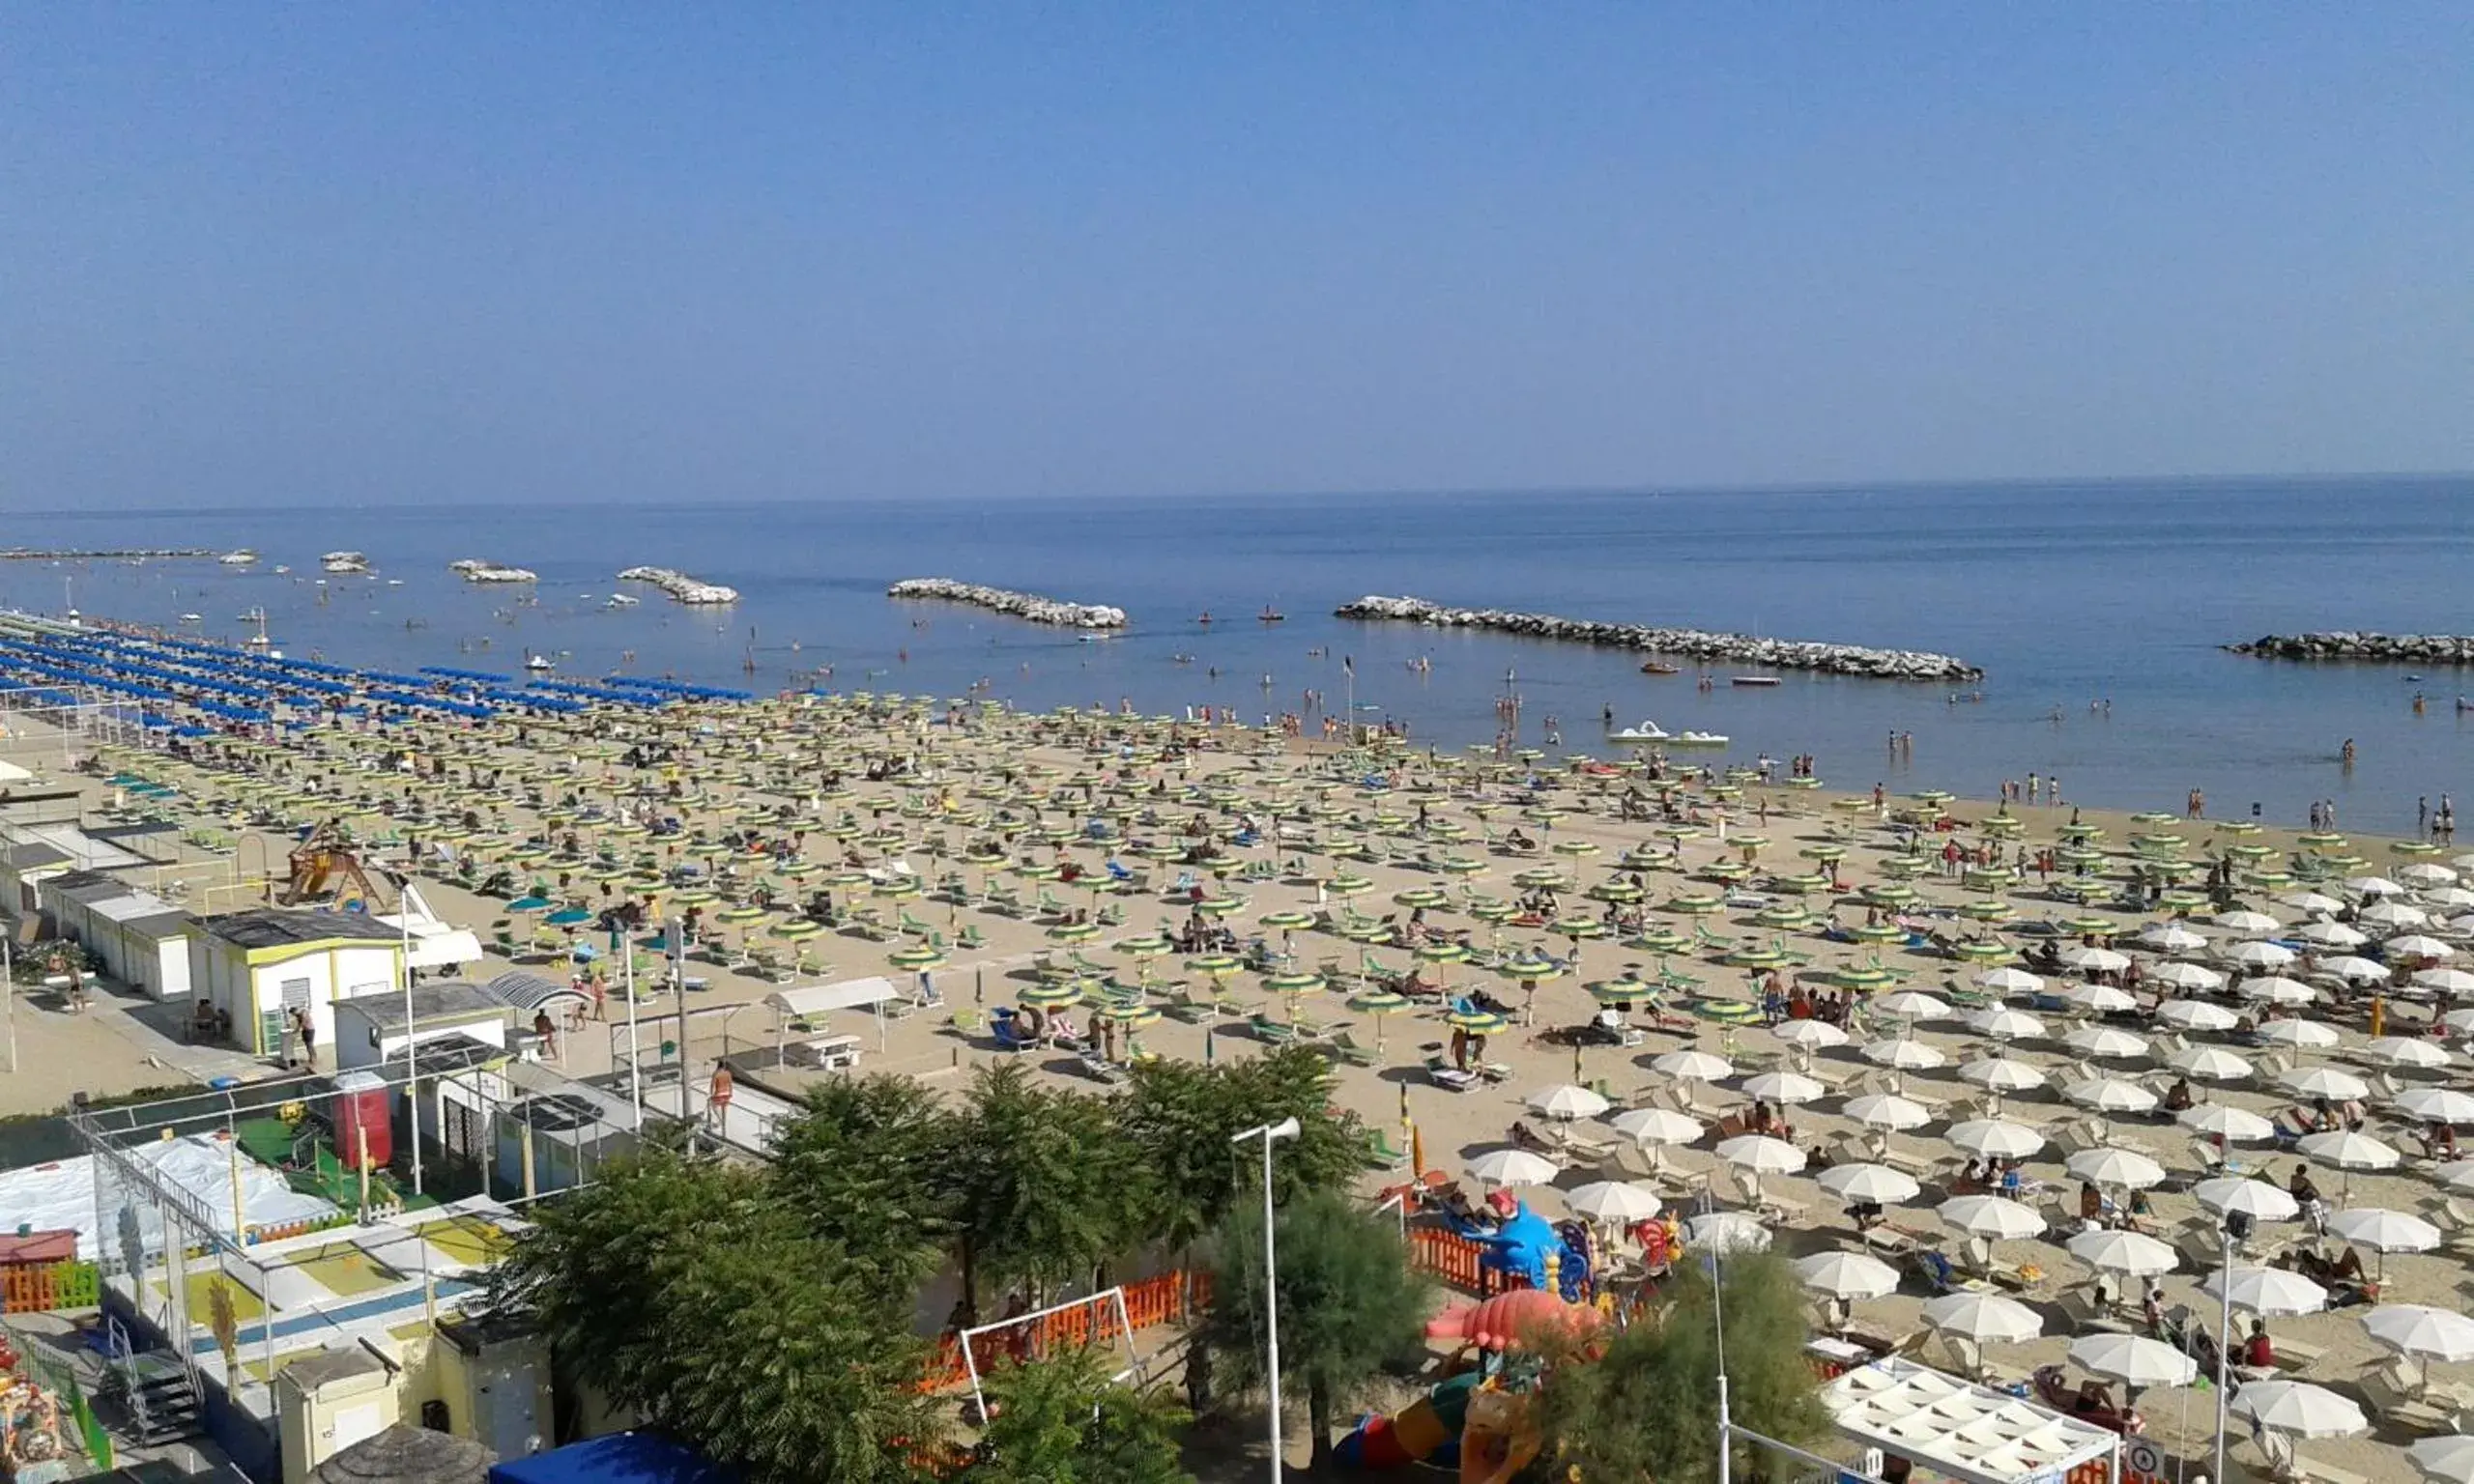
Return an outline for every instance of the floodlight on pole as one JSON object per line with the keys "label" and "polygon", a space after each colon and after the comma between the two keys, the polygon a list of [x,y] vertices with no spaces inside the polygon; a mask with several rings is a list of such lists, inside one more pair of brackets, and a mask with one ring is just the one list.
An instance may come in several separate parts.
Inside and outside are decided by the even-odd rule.
{"label": "floodlight on pole", "polygon": [[1262,1181],[1264,1230],[1266,1330],[1266,1372],[1269,1389],[1270,1484],[1280,1484],[1283,1470],[1277,1314],[1276,1255],[1274,1220],[1272,1150],[1277,1142],[1297,1138],[1303,1129],[1300,1120],[1292,1115],[1276,1124],[1259,1126],[1231,1136],[1232,1145],[1259,1138],[1262,1143]]}

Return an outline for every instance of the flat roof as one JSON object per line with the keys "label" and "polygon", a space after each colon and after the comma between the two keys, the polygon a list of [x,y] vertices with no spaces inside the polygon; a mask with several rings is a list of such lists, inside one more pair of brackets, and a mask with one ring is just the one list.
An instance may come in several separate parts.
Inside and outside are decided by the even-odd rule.
{"label": "flat roof", "polygon": [[[461,981],[416,985],[409,992],[414,1022],[424,1025],[444,1020],[473,1020],[507,1016],[510,1008],[478,986]],[[407,1021],[407,995],[391,991],[336,1000],[336,1009],[353,1011],[381,1029],[401,1028]]]}
{"label": "flat roof", "polygon": [[134,889],[120,878],[89,870],[79,869],[61,873],[43,883],[43,889],[59,898],[64,898],[82,905],[130,896]]}
{"label": "flat roof", "polygon": [[0,820],[0,840],[14,845],[41,844],[61,852],[61,858],[87,870],[113,870],[141,867],[156,863],[91,835],[77,825],[65,823],[36,824]]}
{"label": "flat roof", "polygon": [[198,919],[209,934],[250,950],[287,946],[339,938],[389,944],[400,942],[400,930],[380,923],[364,914],[302,908],[263,907]]}
{"label": "flat roof", "polygon": [[2114,1432],[1897,1356],[1888,1356],[1842,1374],[1824,1386],[1819,1397],[1840,1433],[1853,1441],[1908,1458],[1925,1470],[1971,1484],[2016,1484],[2059,1478],[2083,1463],[2109,1456],[2122,1440]]}

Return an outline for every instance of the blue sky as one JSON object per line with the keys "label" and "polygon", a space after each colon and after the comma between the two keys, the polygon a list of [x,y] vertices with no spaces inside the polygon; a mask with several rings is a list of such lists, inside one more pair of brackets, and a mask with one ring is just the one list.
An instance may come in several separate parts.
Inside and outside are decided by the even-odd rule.
{"label": "blue sky", "polygon": [[2474,445],[2474,7],[1651,5],[30,6],[13,12],[0,74],[0,507],[565,499],[676,500],[1823,483],[2068,474],[2469,470]]}

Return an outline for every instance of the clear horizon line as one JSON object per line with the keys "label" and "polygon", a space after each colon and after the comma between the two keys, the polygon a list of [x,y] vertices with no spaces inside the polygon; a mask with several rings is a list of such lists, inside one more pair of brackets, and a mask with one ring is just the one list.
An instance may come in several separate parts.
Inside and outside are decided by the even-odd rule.
{"label": "clear horizon line", "polygon": [[[1273,491],[1234,489],[1099,493],[1031,493],[1001,495],[933,493],[811,497],[789,495],[730,499],[676,508],[718,510],[778,507],[783,505],[1029,504],[1067,499],[1086,503],[1129,503],[1149,500],[1228,501],[1474,499],[1542,496],[1551,498],[1871,495],[1974,488],[2012,490],[2138,485],[2204,487],[2242,484],[2301,484],[2352,481],[2396,483],[2474,480],[2474,470],[2395,470],[2284,473],[2070,474],[1717,484],[1594,484],[1434,488],[1394,487]],[[271,515],[347,510],[506,511],[504,501],[407,500],[346,506],[333,504],[183,506],[142,505],[16,509],[0,505],[12,519],[31,520],[48,517]],[[663,499],[620,499],[532,501],[526,508],[535,510],[662,507]]]}

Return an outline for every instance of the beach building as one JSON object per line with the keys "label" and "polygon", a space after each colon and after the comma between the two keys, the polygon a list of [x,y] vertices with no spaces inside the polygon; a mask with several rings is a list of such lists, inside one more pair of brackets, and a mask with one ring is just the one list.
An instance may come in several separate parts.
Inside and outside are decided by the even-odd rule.
{"label": "beach building", "polygon": [[363,914],[320,910],[262,907],[199,919],[197,935],[191,939],[190,986],[230,1019],[236,1043],[259,1055],[277,1053],[284,1043],[287,1012],[304,1010],[321,1044],[336,1043],[334,1006],[344,1000],[401,991],[403,968],[402,933]]}
{"label": "beach building", "polygon": [[51,924],[53,932],[79,942],[100,960],[106,975],[161,1002],[187,1000],[191,987],[191,944],[197,933],[196,919],[172,901],[136,888],[119,876],[88,870],[70,870],[42,879],[34,887],[37,910]]}
{"label": "beach building", "polygon": [[14,914],[28,914],[39,910],[36,888],[44,880],[72,871],[113,874],[140,870],[156,864],[145,857],[71,823],[35,824],[0,819],[0,905]]}

